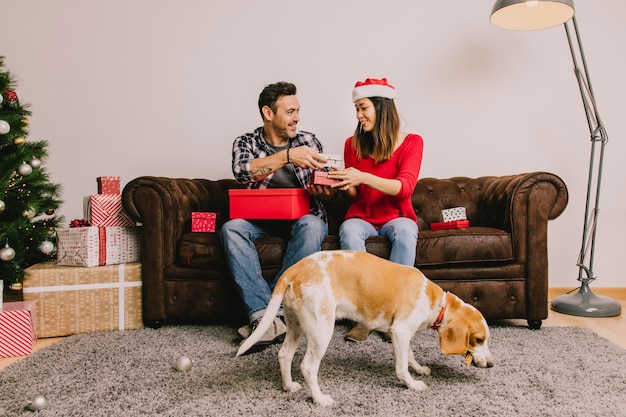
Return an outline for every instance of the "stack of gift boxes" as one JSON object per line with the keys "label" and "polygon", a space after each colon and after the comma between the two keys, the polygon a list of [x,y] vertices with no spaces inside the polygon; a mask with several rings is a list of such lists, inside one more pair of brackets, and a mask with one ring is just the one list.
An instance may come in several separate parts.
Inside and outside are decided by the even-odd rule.
{"label": "stack of gift boxes", "polygon": [[[27,268],[23,288],[23,299],[31,305],[33,330],[38,338],[64,336],[79,333],[143,328],[141,298],[140,227],[123,211],[120,189],[120,177],[98,177],[98,193],[85,197],[83,203],[84,219],[73,220],[68,228],[57,228],[57,261],[37,264]],[[36,303],[37,315],[33,314]]]}

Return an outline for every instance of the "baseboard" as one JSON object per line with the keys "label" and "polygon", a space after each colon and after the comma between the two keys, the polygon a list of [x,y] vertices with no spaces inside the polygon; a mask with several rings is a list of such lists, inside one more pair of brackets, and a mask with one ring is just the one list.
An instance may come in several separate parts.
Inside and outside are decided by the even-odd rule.
{"label": "baseboard", "polygon": [[[591,290],[594,294],[612,297],[618,300],[626,300],[626,287],[595,287],[591,284]],[[551,301],[555,297],[559,295],[570,293],[578,290],[571,288],[549,288],[548,293],[548,297]]]}

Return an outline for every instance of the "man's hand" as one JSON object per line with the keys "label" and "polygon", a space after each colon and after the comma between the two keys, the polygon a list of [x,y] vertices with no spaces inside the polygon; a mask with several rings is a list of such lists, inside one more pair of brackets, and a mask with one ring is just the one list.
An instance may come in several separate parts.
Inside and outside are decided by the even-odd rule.
{"label": "man's hand", "polygon": [[326,200],[331,199],[335,197],[338,191],[330,186],[320,185],[309,183],[306,187],[309,193],[314,196],[321,199]]}
{"label": "man's hand", "polygon": [[323,169],[328,160],[319,152],[314,148],[307,146],[300,146],[298,147],[288,149],[289,161],[291,163],[295,166],[302,168]]}

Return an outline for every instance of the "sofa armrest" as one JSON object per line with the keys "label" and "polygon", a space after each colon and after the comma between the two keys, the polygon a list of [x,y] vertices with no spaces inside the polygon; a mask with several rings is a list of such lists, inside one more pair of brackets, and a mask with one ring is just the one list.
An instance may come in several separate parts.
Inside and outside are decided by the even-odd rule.
{"label": "sofa armrest", "polygon": [[[222,213],[218,222],[218,227],[228,218],[228,189],[237,187],[235,180],[217,180],[172,178],[144,176],[132,180],[122,190],[122,202],[125,210],[132,219],[143,224],[141,241],[144,311],[144,315],[151,318],[165,317],[163,300],[165,299],[165,273],[175,263],[177,244],[182,235],[190,231],[191,211],[206,211]],[[157,309],[162,311],[151,311]]]}

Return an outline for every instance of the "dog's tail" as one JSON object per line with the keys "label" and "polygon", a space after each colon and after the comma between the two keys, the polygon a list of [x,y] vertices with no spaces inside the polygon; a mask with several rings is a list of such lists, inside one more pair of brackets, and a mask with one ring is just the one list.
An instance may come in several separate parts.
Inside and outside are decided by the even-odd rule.
{"label": "dog's tail", "polygon": [[259,341],[259,340],[271,326],[279,310],[286,290],[291,282],[290,268],[286,271],[285,271],[278,281],[273,291],[264,315],[254,331],[244,342],[237,351],[236,357],[241,356]]}

